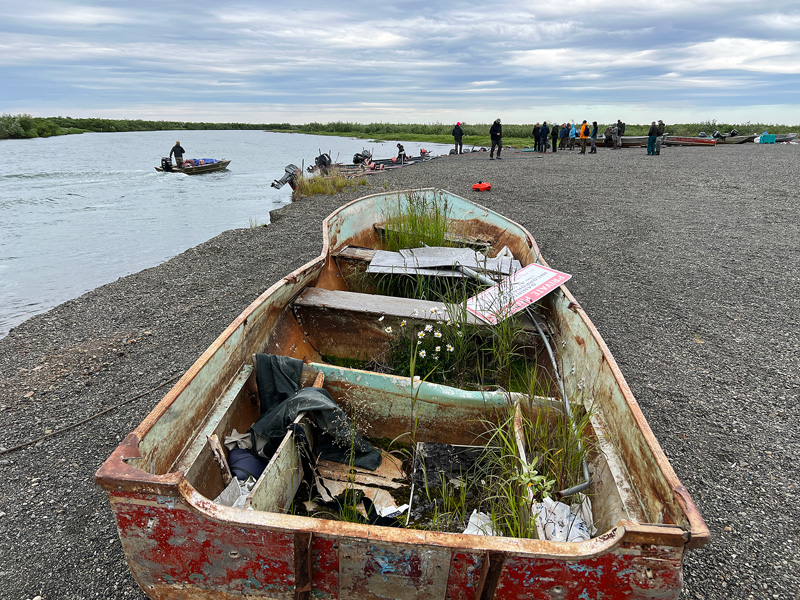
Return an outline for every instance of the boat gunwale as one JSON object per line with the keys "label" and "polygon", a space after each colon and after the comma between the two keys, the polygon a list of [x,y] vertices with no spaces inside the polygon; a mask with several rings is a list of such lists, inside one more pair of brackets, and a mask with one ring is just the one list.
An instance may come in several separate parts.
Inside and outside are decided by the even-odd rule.
{"label": "boat gunwale", "polygon": [[[125,461],[142,456],[138,449],[140,442],[205,366],[236,332],[240,328],[246,325],[249,317],[270,297],[283,287],[302,278],[315,269],[321,270],[330,256],[330,221],[350,207],[371,198],[394,196],[413,193],[442,191],[517,226],[525,234],[536,261],[545,266],[549,266],[542,256],[535,239],[526,228],[515,221],[477,203],[447,191],[431,187],[372,194],[355,199],[341,206],[323,220],[323,241],[321,254],[277,281],[261,294],[221,333],[165,395],[139,425],[123,441],[102,464],[95,475],[96,483],[110,492],[126,490],[132,491],[136,486],[170,496],[183,496],[187,502],[197,494],[202,501],[198,501],[196,508],[207,502],[219,506],[199,494],[185,478],[183,470],[156,475],[130,465]],[[700,547],[710,540],[710,532],[697,507],[675,473],[643,414],[618,365],[599,332],[565,285],[558,286],[569,302],[569,309],[577,314],[592,336],[608,366],[629,410],[666,482],[689,525],[688,531],[678,525],[640,524],[625,525],[626,531],[652,532],[652,528],[674,528],[686,533],[685,546],[691,548]],[[245,519],[243,523],[255,525],[264,521]],[[539,540],[538,543],[553,544],[557,542]],[[290,515],[274,515],[283,519]],[[369,532],[370,528],[358,531]]]}

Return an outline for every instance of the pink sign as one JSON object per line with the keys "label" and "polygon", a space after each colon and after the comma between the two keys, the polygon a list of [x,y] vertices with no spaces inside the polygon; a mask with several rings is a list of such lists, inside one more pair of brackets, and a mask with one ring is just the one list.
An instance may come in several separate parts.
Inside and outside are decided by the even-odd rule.
{"label": "pink sign", "polygon": [[511,277],[467,300],[467,310],[481,319],[492,324],[497,323],[529,306],[570,279],[571,275],[534,263],[518,271]]}

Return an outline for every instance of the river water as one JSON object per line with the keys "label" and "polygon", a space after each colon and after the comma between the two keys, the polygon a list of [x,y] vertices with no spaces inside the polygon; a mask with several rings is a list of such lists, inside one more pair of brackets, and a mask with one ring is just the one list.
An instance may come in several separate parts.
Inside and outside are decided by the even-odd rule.
{"label": "river water", "polygon": [[[28,318],[118,278],[158,264],[226,230],[268,223],[270,211],[291,201],[290,186],[275,191],[269,184],[283,175],[285,164],[309,165],[320,152],[329,152],[334,161],[351,163],[353,154],[367,147],[377,159],[396,155],[396,142],[373,142],[351,138],[270,133],[259,131],[162,131],[127,133],[91,133],[42,139],[0,141],[0,337]],[[190,158],[231,158],[228,171],[197,176],[158,173],[154,169],[178,139]],[[445,154],[451,146],[404,142],[408,155],[416,155],[423,146],[434,154]]]}

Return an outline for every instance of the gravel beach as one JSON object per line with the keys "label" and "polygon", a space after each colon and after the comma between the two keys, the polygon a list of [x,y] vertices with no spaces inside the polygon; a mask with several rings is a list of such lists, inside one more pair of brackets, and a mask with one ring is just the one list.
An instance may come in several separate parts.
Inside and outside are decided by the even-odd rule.
{"label": "gravel beach", "polygon": [[[24,322],[0,341],[0,599],[145,599],[129,573],[105,493],[92,483],[95,470],[224,328],[271,283],[320,254],[322,219],[347,200],[378,191],[428,186],[443,188],[487,206],[521,223],[533,234],[550,266],[574,275],[568,286],[606,341],[674,469],[698,505],[712,532],[711,544],[686,556],[684,599],[800,599],[800,285],[800,215],[798,211],[800,145],[748,145],[711,148],[663,148],[661,156],[646,156],[645,149],[599,150],[595,156],[566,151],[544,155],[505,150],[502,161],[490,161],[486,152],[447,157],[368,177],[370,185],[338,196],[301,199],[273,213],[270,226],[228,231],[156,267],[120,279]],[[471,183],[491,181],[491,193],[471,192]],[[275,174],[264,174],[265,195]]]}

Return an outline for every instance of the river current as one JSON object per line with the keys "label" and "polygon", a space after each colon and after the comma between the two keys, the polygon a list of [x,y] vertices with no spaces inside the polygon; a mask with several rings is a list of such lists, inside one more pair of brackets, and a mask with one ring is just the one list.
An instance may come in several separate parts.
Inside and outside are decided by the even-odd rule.
{"label": "river current", "polygon": [[[246,131],[162,131],[126,133],[90,133],[42,139],[0,141],[0,337],[28,318],[118,278],[158,264],[226,230],[268,223],[270,211],[292,201],[288,184],[278,191],[270,187],[272,180],[282,177],[286,164],[309,165],[320,152],[328,152],[334,161],[349,163],[355,153],[368,148],[377,159],[396,155],[396,142],[373,142],[360,139]],[[154,168],[179,139],[189,158],[231,158],[230,170],[196,176],[157,173]],[[423,146],[434,155],[447,153],[450,146],[404,142],[408,155],[417,155]]]}

